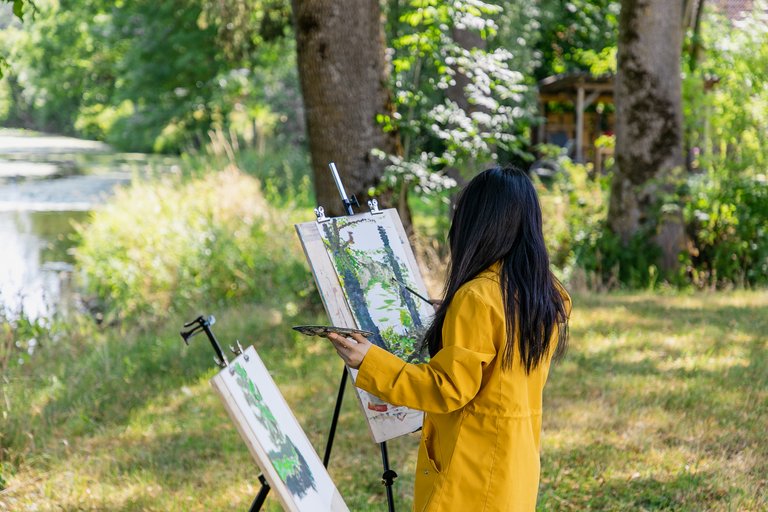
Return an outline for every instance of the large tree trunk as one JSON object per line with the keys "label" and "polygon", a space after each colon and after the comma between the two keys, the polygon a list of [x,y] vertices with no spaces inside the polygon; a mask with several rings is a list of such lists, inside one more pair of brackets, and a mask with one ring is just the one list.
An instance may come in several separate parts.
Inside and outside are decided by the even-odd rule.
{"label": "large tree trunk", "polygon": [[371,155],[371,150],[375,148],[394,154],[397,143],[396,133],[385,134],[376,121],[377,114],[391,114],[391,103],[387,83],[386,48],[379,0],[292,0],[297,46],[298,67],[304,102],[317,201],[331,216],[344,214],[339,194],[328,167],[329,162],[335,162],[348,195],[355,195],[363,206],[368,198],[368,189],[378,184],[386,162]]}
{"label": "large tree trunk", "polygon": [[609,212],[609,226],[626,243],[645,228],[650,228],[662,252],[661,269],[672,270],[677,266],[677,255],[683,246],[684,234],[680,212],[665,208],[665,214],[656,215],[662,195],[672,189],[676,177],[683,167],[683,131],[681,97],[681,66],[683,7],[681,3],[667,0],[622,0],[619,23],[618,66],[615,89],[616,119],[616,170],[612,185]]}

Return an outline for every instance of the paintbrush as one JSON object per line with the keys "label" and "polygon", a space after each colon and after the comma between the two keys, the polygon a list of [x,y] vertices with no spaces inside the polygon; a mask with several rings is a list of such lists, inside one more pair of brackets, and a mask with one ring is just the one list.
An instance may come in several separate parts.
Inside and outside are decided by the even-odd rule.
{"label": "paintbrush", "polygon": [[392,276],[391,279],[394,282],[404,287],[408,291],[412,294],[425,301],[431,305],[433,305],[433,301],[425,297],[398,279],[394,276]]}

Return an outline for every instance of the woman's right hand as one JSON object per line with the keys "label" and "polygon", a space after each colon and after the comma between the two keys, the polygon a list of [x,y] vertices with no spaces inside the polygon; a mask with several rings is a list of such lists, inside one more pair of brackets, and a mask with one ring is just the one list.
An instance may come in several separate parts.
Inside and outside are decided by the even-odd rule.
{"label": "woman's right hand", "polygon": [[357,369],[360,367],[365,356],[372,345],[371,342],[361,335],[356,333],[352,334],[351,338],[342,336],[336,333],[330,333],[326,336],[333,344],[338,354],[350,368]]}

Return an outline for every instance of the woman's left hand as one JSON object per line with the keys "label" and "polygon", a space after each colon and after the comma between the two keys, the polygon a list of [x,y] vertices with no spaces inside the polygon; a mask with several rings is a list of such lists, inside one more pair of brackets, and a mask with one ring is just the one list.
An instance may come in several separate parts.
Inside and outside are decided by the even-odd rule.
{"label": "woman's left hand", "polygon": [[351,335],[351,339],[335,333],[330,333],[326,336],[333,343],[334,347],[339,355],[350,368],[357,369],[360,367],[365,356],[372,345],[369,340],[357,333]]}

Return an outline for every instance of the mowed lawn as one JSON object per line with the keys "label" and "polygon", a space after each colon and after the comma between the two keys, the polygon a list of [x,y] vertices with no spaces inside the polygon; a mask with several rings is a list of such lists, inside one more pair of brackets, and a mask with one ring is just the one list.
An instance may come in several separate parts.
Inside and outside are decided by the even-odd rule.
{"label": "mowed lawn", "polygon": [[[768,511],[768,291],[698,294],[575,294],[571,329],[571,348],[565,360],[552,369],[546,393],[539,510],[619,510]],[[256,466],[207,381],[215,373],[207,340],[197,337],[187,349],[177,335],[182,318],[151,332],[106,332],[45,347],[23,367],[9,370],[0,382],[0,442],[5,450],[0,469],[0,510],[159,511],[247,510],[259,489]],[[325,340],[294,334],[289,325],[324,321],[321,315],[246,307],[218,312],[215,331],[224,345],[236,339],[256,346],[321,457],[323,452],[342,366]],[[351,510],[386,510],[379,449],[370,438],[351,387],[347,389],[329,470]],[[395,485],[397,511],[410,510],[418,433],[388,442],[392,468],[400,474]],[[281,510],[273,495],[264,510]]]}

